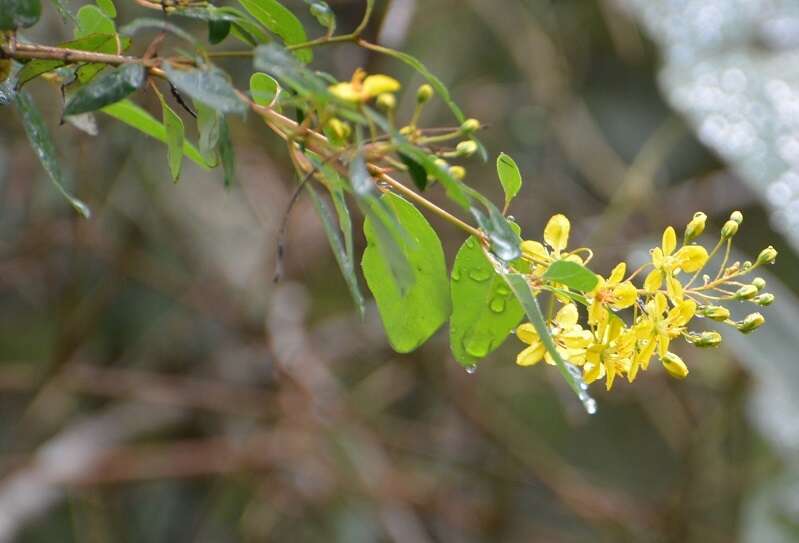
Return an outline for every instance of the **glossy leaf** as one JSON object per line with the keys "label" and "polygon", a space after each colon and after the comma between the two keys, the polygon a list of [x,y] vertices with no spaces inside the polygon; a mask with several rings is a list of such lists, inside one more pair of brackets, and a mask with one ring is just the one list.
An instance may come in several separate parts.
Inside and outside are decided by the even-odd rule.
{"label": "glossy leaf", "polygon": [[[85,51],[94,51],[105,52],[104,49],[116,49],[116,40],[114,35],[110,34],[92,34],[72,41],[62,43],[58,46],[62,48],[75,49]],[[45,73],[55,70],[67,64],[61,60],[37,59],[26,63],[20,71],[18,75],[19,85],[22,85]],[[125,49],[130,42],[129,38],[121,38],[121,43]]]}
{"label": "glossy leaf", "polygon": [[251,97],[256,104],[266,107],[272,106],[275,102],[280,92],[280,85],[276,80],[267,74],[260,72],[256,72],[251,75],[249,82],[250,93]]}
{"label": "glossy leaf", "polygon": [[437,235],[424,217],[414,206],[397,195],[385,193],[380,201],[390,207],[402,228],[407,232],[412,243],[402,240],[400,247],[404,257],[410,264],[413,281],[410,287],[404,289],[393,279],[389,262],[385,257],[385,252],[381,250],[382,238],[377,234],[372,217],[367,217],[364,226],[367,244],[362,261],[362,268],[368,285],[374,296],[390,343],[395,350],[403,353],[412,351],[425,342],[446,320],[450,313],[450,298],[443,250]]}
{"label": "glossy leaf", "polygon": [[74,32],[75,38],[79,38],[94,34],[116,34],[116,28],[113,20],[109,17],[98,7],[94,5],[84,5],[78,10],[77,15],[78,24]]}
{"label": "glossy leaf", "polygon": [[39,19],[41,15],[41,5],[40,0],[0,0],[0,31],[7,30],[14,30],[18,28],[27,28],[35,24]]}
{"label": "glossy leaf", "polygon": [[[256,19],[269,30],[283,39],[286,45],[294,45],[303,43],[307,41],[307,36],[302,24],[292,12],[275,0],[239,0],[240,4]],[[298,49],[294,54],[298,59],[305,63],[311,62],[313,56],[311,48]]]}
{"label": "glossy leaf", "polygon": [[420,191],[424,191],[427,188],[428,178],[427,170],[415,160],[406,154],[399,151],[398,155],[401,160],[408,170],[409,175],[416,186]]}
{"label": "glossy leaf", "polygon": [[228,35],[231,29],[231,23],[227,21],[212,20],[208,22],[208,41],[212,44],[217,44],[222,42]]}
{"label": "glossy leaf", "polygon": [[[139,106],[128,100],[123,100],[102,109],[102,112],[122,122],[163,143],[167,142],[166,129],[163,124]],[[189,141],[184,141],[183,148],[183,152],[185,156],[200,166],[205,169],[211,169],[200,153]]]}
{"label": "glossy leaf", "polygon": [[198,147],[205,160],[209,165],[216,166],[218,159],[217,146],[220,140],[220,136],[222,117],[218,112],[199,101],[194,101],[194,105],[197,115],[196,120],[199,134]]}
{"label": "glossy leaf", "polygon": [[177,69],[167,62],[163,66],[169,80],[176,88],[193,99],[200,101],[222,113],[239,113],[243,114],[246,110],[246,105],[237,95],[233,87],[221,71],[213,70],[202,70],[193,68],[187,69]]}
{"label": "glossy leaf", "polygon": [[184,125],[182,120],[168,104],[162,95],[159,95],[161,101],[163,124],[165,128],[165,132],[167,148],[167,155],[170,172],[175,183],[179,179],[182,165],[184,136]]}
{"label": "glossy leaf", "polygon": [[96,3],[100,10],[107,16],[114,19],[117,15],[117,11],[113,0],[96,0]]}
{"label": "glossy leaf", "polygon": [[145,79],[145,68],[141,65],[132,63],[123,65],[105,73],[74,93],[67,102],[64,111],[64,115],[72,115],[94,111],[121,100],[140,88]]}
{"label": "glossy leaf", "polygon": [[502,276],[521,305],[524,309],[528,319],[535,329],[547,351],[555,362],[563,377],[581,401],[588,412],[593,414],[596,410],[596,402],[589,396],[578,377],[578,372],[573,373],[568,364],[561,356],[549,331],[537,300],[532,292],[525,276],[511,272],[506,272]]}
{"label": "glossy leaf", "polygon": [[512,200],[516,197],[522,186],[522,177],[519,169],[515,161],[508,154],[502,153],[497,157],[497,173],[505,195],[505,208],[507,208]]}
{"label": "glossy leaf", "polygon": [[470,189],[470,194],[473,198],[481,203],[485,210],[473,205],[469,210],[477,222],[482,231],[488,236],[492,253],[500,259],[508,263],[518,258],[521,254],[520,246],[521,240],[518,234],[507,219],[489,200],[479,193]]}
{"label": "glossy leaf", "polygon": [[584,292],[588,292],[592,290],[598,282],[598,276],[580,264],[571,261],[561,260],[552,263],[543,276],[543,279],[563,284],[572,289]]}
{"label": "glossy leaf", "polygon": [[309,11],[319,24],[327,30],[330,35],[335,31],[336,25],[336,21],[335,14],[327,3],[327,2],[319,0],[306,0],[306,2],[310,7]]}
{"label": "glossy leaf", "polygon": [[220,123],[220,133],[218,149],[223,169],[224,177],[224,184],[226,188],[233,184],[235,176],[235,152],[230,138],[228,126],[223,118]]}
{"label": "glossy leaf", "polygon": [[452,314],[450,320],[450,346],[456,361],[467,367],[472,367],[480,360],[495,350],[509,337],[509,333],[518,325],[525,312],[501,276],[496,271],[485,255],[479,241],[472,237],[467,240],[458,251],[452,269],[450,286],[452,302]]}
{"label": "glossy leaf", "polygon": [[[311,197],[313,203],[320,218],[332,251],[360,315],[363,317],[365,310],[365,301],[356,275],[351,243],[351,223],[344,224],[341,220],[342,216],[339,213],[339,227],[336,226],[335,221],[329,206],[319,195],[311,183],[307,183],[306,187]],[[343,242],[340,235],[349,231],[348,239]],[[346,220],[350,217],[347,211]]]}
{"label": "glossy leaf", "polygon": [[57,158],[57,153],[49,132],[38,110],[29,95],[23,91],[16,95],[16,104],[22,118],[24,128],[32,147],[52,182],[58,190],[77,211],[86,218],[90,218],[91,213],[87,205],[68,192],[64,185],[64,176]]}
{"label": "glossy leaf", "polygon": [[379,241],[376,245],[387,265],[387,279],[398,286],[399,290],[403,292],[410,288],[414,280],[413,271],[402,247],[412,245],[413,241],[403,229],[395,215],[393,208],[386,203],[380,196],[373,179],[369,174],[362,156],[358,155],[350,165],[350,175],[351,187],[355,195],[359,207],[371,224],[376,237]]}

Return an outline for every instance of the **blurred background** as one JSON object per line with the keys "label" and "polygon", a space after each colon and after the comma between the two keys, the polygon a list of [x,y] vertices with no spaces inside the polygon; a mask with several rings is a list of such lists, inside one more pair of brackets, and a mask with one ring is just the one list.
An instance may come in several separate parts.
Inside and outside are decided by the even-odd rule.
{"label": "blurred background", "polygon": [[[450,357],[446,329],[411,356],[391,353],[373,305],[359,320],[309,200],[301,199],[289,217],[284,280],[273,284],[277,231],[296,183],[280,142],[256,117],[231,121],[238,171],[235,186],[224,190],[220,174],[205,172],[186,162],[180,183],[170,183],[164,147],[101,115],[96,137],[59,121],[61,101],[58,89],[39,79],[28,88],[44,111],[76,193],[94,212],[92,220],[81,220],[53,189],[27,142],[19,118],[9,107],[0,113],[0,541],[41,542],[655,542],[799,542],[799,304],[799,212],[799,4],[792,0],[380,0],[368,37],[414,54],[446,82],[468,115],[481,119],[491,161],[467,163],[470,184],[501,200],[492,160],[501,150],[515,157],[527,184],[511,209],[527,237],[536,239],[552,213],[564,212],[573,220],[572,240],[596,249],[595,271],[606,274],[618,259],[636,260],[668,223],[681,228],[698,209],[707,212],[716,230],[735,208],[746,216],[736,242],[741,261],[773,242],[781,256],[765,277],[778,302],[764,311],[768,324],[744,341],[730,329],[720,350],[680,350],[692,374],[678,383],[655,365],[633,385],[619,382],[611,393],[594,384],[599,411],[588,417],[553,367],[516,368],[519,343],[513,337],[470,376]],[[359,66],[407,81],[400,107],[409,112],[419,80],[404,65],[346,44],[317,50],[317,67],[345,80]],[[27,37],[52,45],[72,37],[48,3],[43,20]],[[362,0],[330,1],[343,32],[355,26],[363,13]],[[450,262],[463,235],[434,218]],[[426,126],[452,125],[445,107],[435,100],[426,112]],[[119,1],[120,23],[153,13]],[[233,60],[225,64],[245,88],[250,62]],[[204,37],[206,29],[192,20],[177,21]],[[140,93],[140,102],[157,111],[152,93]],[[300,0],[286,3],[306,18],[307,6]]]}

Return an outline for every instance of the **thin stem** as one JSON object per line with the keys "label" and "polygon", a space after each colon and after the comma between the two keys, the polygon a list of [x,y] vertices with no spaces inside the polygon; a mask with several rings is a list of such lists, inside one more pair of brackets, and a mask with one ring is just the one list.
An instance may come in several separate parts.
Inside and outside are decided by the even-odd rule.
{"label": "thin stem", "polygon": [[725,268],[730,256],[732,242],[731,238],[727,240],[725,254],[717,274],[715,278],[717,280],[722,277]]}
{"label": "thin stem", "polygon": [[326,35],[322,37],[302,43],[289,45],[285,48],[289,50],[305,49],[317,46],[358,40],[368,24],[371,17],[374,6],[374,0],[368,0],[364,16],[354,31],[348,34],[340,35],[336,36]]}

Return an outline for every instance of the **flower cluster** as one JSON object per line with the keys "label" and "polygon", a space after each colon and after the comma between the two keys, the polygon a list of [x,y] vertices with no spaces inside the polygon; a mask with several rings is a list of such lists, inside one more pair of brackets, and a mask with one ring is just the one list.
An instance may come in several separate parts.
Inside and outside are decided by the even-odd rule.
{"label": "flower cluster", "polygon": [[[763,324],[764,317],[757,311],[738,321],[733,320],[729,309],[722,304],[729,301],[746,301],[759,306],[768,306],[775,300],[772,294],[763,292],[765,281],[758,277],[743,283],[744,277],[761,266],[774,262],[778,252],[771,246],[761,251],[755,262],[729,262],[732,240],[744,218],[737,210],[722,227],[719,241],[709,253],[704,246],[692,242],[704,231],[707,219],[704,213],[697,213],[687,226],[678,247],[678,237],[673,227],[665,228],[660,246],[650,250],[650,260],[629,273],[625,262],[618,263],[606,279],[598,275],[596,285],[590,292],[580,292],[547,281],[544,275],[554,261],[568,260],[585,266],[593,254],[587,249],[567,250],[570,222],[565,216],[558,214],[550,219],[544,231],[544,243],[529,240],[522,243],[522,257],[529,265],[528,280],[535,291],[552,292],[552,303],[548,326],[557,349],[563,359],[581,368],[584,380],[588,383],[604,378],[609,391],[617,376],[625,376],[631,383],[641,370],[647,370],[655,355],[669,374],[684,379],[689,371],[684,361],[671,350],[672,342],[681,338],[696,347],[717,347],[722,339],[717,331],[693,331],[688,327],[699,317],[728,324],[743,333],[749,333]],[[534,365],[543,360],[549,364],[555,364],[534,327],[528,322],[517,328],[517,338],[529,345],[517,356],[517,364],[524,366]],[[716,274],[702,273],[717,254],[722,259]],[[585,324],[580,324],[580,306],[584,306]],[[633,279],[644,276],[642,284],[637,287]]]}

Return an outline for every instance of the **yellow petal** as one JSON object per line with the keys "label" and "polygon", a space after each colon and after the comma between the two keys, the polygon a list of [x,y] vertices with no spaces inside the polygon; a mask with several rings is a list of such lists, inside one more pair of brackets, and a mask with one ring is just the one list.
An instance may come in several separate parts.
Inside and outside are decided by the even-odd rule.
{"label": "yellow petal", "polygon": [[663,265],[664,256],[661,248],[655,248],[650,251],[653,266],[656,268],[661,268]]}
{"label": "yellow petal", "polygon": [[668,303],[666,297],[660,292],[655,295],[654,299],[655,309],[657,315],[663,315],[667,311],[668,307]]}
{"label": "yellow petal", "polygon": [[624,277],[626,273],[626,263],[622,262],[615,266],[608,279],[608,284],[615,285],[621,282]]}
{"label": "yellow petal", "polygon": [[345,101],[354,102],[359,102],[361,98],[360,94],[355,89],[351,83],[339,83],[329,87],[330,92],[337,97]]}
{"label": "yellow petal", "polygon": [[637,288],[629,281],[625,281],[614,288],[613,292],[614,302],[614,306],[618,309],[623,309],[634,305],[638,296]]}
{"label": "yellow petal", "polygon": [[587,362],[583,367],[583,379],[585,383],[589,384],[593,382],[602,377],[604,373],[604,369],[603,365],[597,362]]}
{"label": "yellow petal", "polygon": [[[646,369],[653,355],[658,343],[655,338],[652,338],[643,348],[635,359],[635,363],[634,366],[639,366],[644,369]],[[632,378],[628,375],[630,382],[635,378],[633,374]],[[631,366],[631,372],[633,371]]]}
{"label": "yellow petal", "polygon": [[528,323],[524,323],[517,328],[516,333],[518,338],[525,343],[532,345],[536,343],[541,342],[539,336],[532,324]]}
{"label": "yellow petal", "polygon": [[400,88],[400,83],[395,79],[385,75],[378,74],[366,77],[363,83],[363,93],[367,98],[371,98],[383,93],[390,93],[398,91]]}
{"label": "yellow petal", "polygon": [[589,324],[598,324],[602,318],[603,314],[605,311],[603,305],[597,300],[599,299],[594,299],[592,302],[588,312],[588,320]]}
{"label": "yellow petal", "polygon": [[557,313],[554,320],[560,327],[567,330],[573,327],[577,324],[579,315],[576,305],[572,303],[570,303],[563,306]]}
{"label": "yellow petal", "polygon": [[667,354],[670,341],[669,337],[665,335],[658,335],[658,353],[661,358]]}
{"label": "yellow petal", "polygon": [[658,290],[661,286],[663,277],[662,272],[658,269],[653,269],[647,276],[644,282],[644,289],[648,292],[654,292]]}
{"label": "yellow petal", "polygon": [[683,290],[682,285],[677,279],[672,276],[668,276],[666,280],[667,292],[669,297],[673,303],[679,303],[683,298]]}
{"label": "yellow petal", "polygon": [[549,253],[542,243],[530,240],[524,240],[521,245],[522,257],[531,261],[548,261],[549,257]]}
{"label": "yellow petal", "polygon": [[548,222],[544,231],[544,241],[557,252],[564,250],[567,246],[570,230],[570,223],[567,217],[561,214],[555,214]]}
{"label": "yellow petal", "polygon": [[696,272],[704,266],[707,261],[709,256],[705,248],[699,245],[690,245],[682,247],[676,254],[675,258],[678,262],[678,266],[684,271],[690,273]]}
{"label": "yellow petal", "polygon": [[676,378],[683,379],[688,375],[689,371],[686,365],[680,357],[675,354],[669,352],[660,358],[664,367],[669,374]]}
{"label": "yellow petal", "polygon": [[673,227],[669,226],[664,231],[662,238],[662,249],[665,256],[671,255],[676,247],[676,233]]}
{"label": "yellow petal", "polygon": [[545,347],[540,343],[527,347],[517,355],[516,364],[520,366],[529,366],[537,364],[543,358],[545,351]]}
{"label": "yellow petal", "polygon": [[689,299],[681,302],[674,308],[670,312],[668,318],[670,324],[681,327],[688,323],[692,319],[696,312],[697,305],[694,301]]}
{"label": "yellow petal", "polygon": [[615,363],[611,362],[605,364],[606,376],[606,390],[610,391],[611,390],[617,371],[616,373]]}

